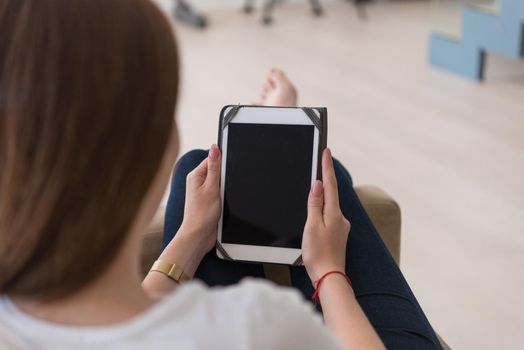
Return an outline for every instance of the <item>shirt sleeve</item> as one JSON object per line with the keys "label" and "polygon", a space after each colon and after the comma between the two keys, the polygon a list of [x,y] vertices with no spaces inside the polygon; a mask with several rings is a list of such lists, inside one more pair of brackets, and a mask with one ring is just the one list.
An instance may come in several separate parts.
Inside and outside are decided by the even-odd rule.
{"label": "shirt sleeve", "polygon": [[244,331],[235,336],[241,348],[252,349],[273,349],[277,350],[302,349],[320,349],[325,350],[340,349],[340,346],[330,331],[324,324],[321,315],[316,311],[311,303],[305,301],[299,291],[289,288],[280,287],[266,281],[249,279],[241,283],[238,287],[237,305],[244,316]]}

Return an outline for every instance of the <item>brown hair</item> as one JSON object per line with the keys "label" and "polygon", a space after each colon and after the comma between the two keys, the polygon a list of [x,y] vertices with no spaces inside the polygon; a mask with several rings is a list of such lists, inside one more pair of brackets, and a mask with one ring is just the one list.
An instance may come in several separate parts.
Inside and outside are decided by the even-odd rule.
{"label": "brown hair", "polygon": [[150,0],[0,0],[0,293],[39,299],[64,297],[78,291],[107,268],[125,240],[144,197],[158,170],[172,130],[178,83],[178,61],[175,40],[168,20]]}

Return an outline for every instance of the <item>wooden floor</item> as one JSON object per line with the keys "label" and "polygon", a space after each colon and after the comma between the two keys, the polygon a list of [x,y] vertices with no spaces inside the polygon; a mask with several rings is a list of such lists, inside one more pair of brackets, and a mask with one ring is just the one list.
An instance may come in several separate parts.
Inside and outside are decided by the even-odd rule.
{"label": "wooden floor", "polygon": [[326,2],[326,16],[320,19],[311,17],[306,5],[288,4],[278,8],[274,26],[262,27],[255,17],[244,16],[235,8],[209,11],[211,25],[208,31],[200,32],[185,28],[177,28],[183,59],[183,85],[178,116],[182,134],[182,149],[204,148],[216,141],[218,113],[224,104],[248,103],[255,100],[264,74],[272,67],[283,68],[296,84],[300,93],[300,105],[327,106],[329,113],[329,144],[338,158],[350,169],[356,184],[373,184],[381,187],[397,199],[403,211],[402,269],[434,327],[454,349],[515,349],[521,347],[524,319],[524,63],[489,55],[487,82],[478,84],[430,67],[427,63],[427,40],[431,24],[430,3],[415,1],[380,3],[369,7],[369,21],[359,21],[353,7],[344,1]]}

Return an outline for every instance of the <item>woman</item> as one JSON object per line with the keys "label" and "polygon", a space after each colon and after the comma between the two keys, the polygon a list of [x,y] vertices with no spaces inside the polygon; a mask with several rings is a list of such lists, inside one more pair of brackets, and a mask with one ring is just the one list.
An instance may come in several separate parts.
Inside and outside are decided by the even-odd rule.
{"label": "woman", "polygon": [[[325,152],[322,163],[324,183],[316,182],[311,190],[302,247],[305,268],[292,269],[293,284],[308,296],[312,293],[312,282],[324,277],[318,291],[326,326],[300,294],[252,279],[228,288],[209,288],[199,281],[180,285],[161,272],[151,271],[142,283],[139,269],[141,236],[160,201],[178,152],[178,134],[173,118],[178,87],[178,62],[175,42],[168,21],[149,0],[0,0],[0,272],[0,349],[163,349],[167,348],[270,349],[318,348],[379,349],[385,345],[397,348],[438,348],[435,335],[408,287],[358,202],[348,173]],[[188,277],[196,275],[210,285],[235,283],[243,276],[260,276],[260,266],[220,261],[211,252],[216,240],[217,221],[220,213],[219,183],[220,153],[214,144],[208,153],[194,150],[182,158],[175,173],[166,220],[166,246],[158,260],[180,266]],[[280,72],[271,72],[259,103],[278,104],[294,103],[291,85]],[[344,217],[352,218],[353,231],[346,249],[350,224]],[[353,289],[344,275],[346,270],[353,280]]]}

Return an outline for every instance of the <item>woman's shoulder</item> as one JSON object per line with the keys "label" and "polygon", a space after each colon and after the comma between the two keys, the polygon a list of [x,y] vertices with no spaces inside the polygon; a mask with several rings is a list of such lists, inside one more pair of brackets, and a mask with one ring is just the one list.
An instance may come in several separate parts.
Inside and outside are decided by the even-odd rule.
{"label": "woman's shoulder", "polygon": [[[86,328],[57,325],[30,318],[18,311],[7,299],[0,301],[0,321],[0,348],[29,349],[38,343],[41,349],[64,349],[68,348],[87,349],[161,349],[177,347],[187,349],[220,348],[235,349],[278,349],[317,348],[328,349],[337,348],[335,340],[323,325],[322,320],[310,303],[305,302],[298,291],[288,288],[279,287],[269,282],[262,280],[247,279],[234,286],[210,288],[197,280],[183,285],[143,314],[122,324],[105,327]],[[1,331],[4,325],[7,332]]]}
{"label": "woman's shoulder", "polygon": [[[248,348],[263,348],[284,349],[304,347],[308,348],[312,345],[327,349],[338,348],[333,337],[324,325],[320,314],[316,312],[312,304],[305,301],[301,293],[292,288],[281,287],[262,279],[246,278],[236,285],[225,287],[216,287],[210,288],[199,282],[192,282],[182,286],[164,302],[176,304],[177,314],[184,309],[184,305],[192,305],[185,308],[185,315],[181,317],[188,326],[194,321],[199,322],[204,321],[207,331],[215,334],[230,335],[237,334],[232,339],[238,340],[238,336],[242,334],[250,337],[252,342]],[[232,343],[230,348],[236,348]]]}
{"label": "woman's shoulder", "polygon": [[[279,286],[266,280],[251,278],[245,278],[239,283],[231,286],[209,287],[200,282],[192,282],[179,287],[175,293],[169,297],[173,303],[178,305],[188,303],[198,305],[206,305],[207,310],[221,313],[224,309],[230,314],[237,311],[246,317],[252,317],[263,314],[280,313],[285,310],[289,313],[307,314],[321,323],[321,317],[315,312],[312,304],[306,301],[298,290],[291,288]],[[249,313],[244,312],[249,309]],[[253,312],[258,310],[257,314]]]}
{"label": "woman's shoulder", "polygon": [[225,287],[218,287],[210,288],[208,292],[211,299],[230,300],[235,300],[235,303],[240,306],[247,306],[251,307],[253,303],[263,306],[278,305],[287,305],[306,306],[305,301],[299,291],[295,289],[279,286],[266,280],[251,278],[246,278],[236,285]]}

